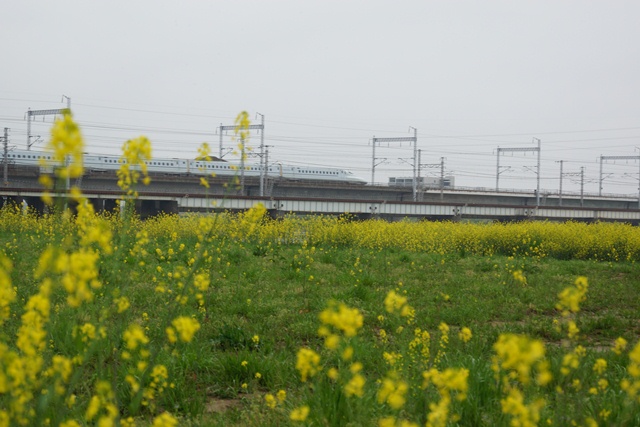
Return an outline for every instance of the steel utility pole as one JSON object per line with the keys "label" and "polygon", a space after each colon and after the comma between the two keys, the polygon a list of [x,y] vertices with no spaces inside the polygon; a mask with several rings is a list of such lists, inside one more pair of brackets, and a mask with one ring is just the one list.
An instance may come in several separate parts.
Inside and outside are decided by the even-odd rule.
{"label": "steel utility pole", "polygon": [[265,168],[265,163],[264,130],[263,132],[264,126],[264,115],[260,113],[256,114],[261,116],[261,127],[262,129],[260,133],[261,138],[260,139],[260,197],[264,196],[265,176],[266,173]]}
{"label": "steel utility pole", "polygon": [[4,148],[3,164],[3,180],[4,186],[8,186],[8,134],[9,128],[5,127],[4,130],[3,144]]}
{"label": "steel utility pole", "polygon": [[[262,117],[261,124],[253,124],[248,126],[247,130],[261,130],[260,176],[260,195],[264,196],[264,179],[263,170],[264,142],[264,116],[258,112]],[[223,159],[223,131],[234,130],[238,127],[235,125],[224,125],[220,124],[219,131],[220,129],[219,146],[219,159]],[[242,193],[244,194],[244,174],[245,140],[242,141],[241,178]]]}
{"label": "steel utility pole", "polygon": [[71,110],[71,98],[65,95],[62,95],[62,100],[63,102],[65,98],[67,101],[67,109],[70,110]]}
{"label": "steel utility pole", "polygon": [[440,179],[440,199],[443,200],[444,180],[444,163],[445,157],[441,157]]}
{"label": "steel utility pole", "polygon": [[264,165],[265,168],[264,173],[264,190],[265,196],[268,191],[267,192],[268,184],[268,180],[269,160],[269,146],[264,146],[265,150]]}
{"label": "steel utility pole", "polygon": [[496,179],[496,192],[500,191],[499,190],[499,177],[501,173],[509,169],[511,168],[509,166],[505,167],[503,166],[504,171],[501,172],[500,161],[500,154],[504,149],[503,149],[499,147],[497,149],[497,158]]}
{"label": "steel utility pole", "polygon": [[537,165],[536,172],[537,176],[536,203],[536,207],[539,207],[540,203],[540,167],[541,139],[533,137],[533,142],[537,141],[537,148],[497,148],[497,161],[496,184],[496,192],[499,191],[499,182],[500,168],[499,164],[500,154],[504,152],[538,152],[537,161]]}
{"label": "steel utility pole", "polygon": [[563,164],[564,160],[559,160],[561,161],[557,161],[560,163],[560,167],[559,186],[559,198],[558,202],[559,206],[562,206],[562,193],[563,173]]}
{"label": "steel utility pole", "polygon": [[417,130],[414,126],[413,128],[414,132],[414,138],[413,142],[414,146],[413,167],[413,201],[416,202],[417,200],[417,171],[418,167],[417,160]]}
{"label": "steel utility pole", "polygon": [[444,163],[445,157],[441,157],[440,162],[441,163],[430,164],[426,164],[422,165],[423,167],[430,168],[440,168],[440,181],[438,186],[440,191],[440,199],[443,199],[444,179]]}
{"label": "steel utility pole", "polygon": [[[585,167],[581,167],[580,172],[566,173],[562,173],[561,175],[561,179],[562,181],[562,176],[579,176],[580,178],[580,206],[584,206],[584,175]],[[560,161],[562,166],[562,161]]]}
{"label": "steel utility pole", "polygon": [[30,150],[32,144],[31,139],[32,138],[31,133],[31,125],[32,117],[35,116],[53,115],[64,114],[66,109],[60,109],[38,110],[34,110],[28,109],[27,114],[27,150]]}
{"label": "steel utility pole", "polygon": [[[240,183],[241,191],[240,193],[243,197],[245,194],[245,169],[246,149],[244,136],[241,136],[241,150]],[[243,135],[242,131],[240,135]]]}
{"label": "steel utility pole", "polygon": [[581,180],[581,184],[580,197],[581,207],[584,206],[584,173],[585,167],[581,167],[581,173],[580,171]]}
{"label": "steel utility pole", "polygon": [[[640,155],[632,156],[606,156],[600,155],[600,167],[599,190],[599,196],[603,195],[602,194],[603,180],[603,174],[602,170],[603,160],[640,160],[640,156]],[[638,188],[639,193],[638,194],[638,208],[640,208],[640,170],[639,168],[638,178],[639,183]],[[640,168],[640,161],[639,162],[639,166]]]}
{"label": "steel utility pole", "polygon": [[418,159],[417,161],[418,165],[417,174],[417,178],[419,186],[419,190],[423,189],[422,188],[421,175],[420,173],[421,169],[421,154],[422,150],[420,148],[418,151]]}
{"label": "steel utility pole", "polygon": [[[372,164],[371,181],[371,185],[375,185],[375,170],[376,166],[380,164],[385,162],[388,158],[377,158],[375,152],[376,154],[376,144],[378,141],[379,143],[381,138],[377,138],[374,136],[372,140]],[[380,160],[380,162],[376,163],[376,160]]]}
{"label": "steel utility pole", "polygon": [[538,138],[533,137],[533,141],[537,141],[537,171],[536,173],[537,177],[536,206],[539,207],[540,203],[540,176],[541,158],[540,153],[541,155],[541,140]]}
{"label": "steel utility pole", "polygon": [[[238,127],[235,125],[224,125],[220,124],[219,128],[220,132],[219,143],[219,159],[223,159],[223,131],[234,130]],[[256,124],[252,124],[248,126],[247,130],[259,130],[264,131],[264,123],[258,125]]]}
{"label": "steel utility pole", "polygon": [[372,140],[373,149],[372,162],[372,185],[374,184],[376,160],[375,153],[375,149],[376,143],[383,142],[408,142],[413,143],[414,148],[413,161],[413,184],[412,188],[413,196],[413,201],[417,201],[417,175],[418,161],[417,157],[418,153],[417,146],[417,129],[413,127],[409,127],[414,131],[414,137],[402,137],[380,138],[373,137]]}

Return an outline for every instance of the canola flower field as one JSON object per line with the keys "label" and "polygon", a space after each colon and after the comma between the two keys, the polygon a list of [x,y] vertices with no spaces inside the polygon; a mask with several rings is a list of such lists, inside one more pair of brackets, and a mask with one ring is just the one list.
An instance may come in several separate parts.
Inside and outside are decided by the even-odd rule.
{"label": "canola flower field", "polygon": [[[55,176],[41,178],[52,212],[41,216],[7,205],[0,212],[0,426],[44,425],[57,426],[297,425],[334,426],[579,426],[640,425],[640,274],[636,264],[640,256],[640,230],[624,224],[535,223],[472,224],[363,221],[326,217],[269,219],[261,206],[241,214],[163,216],[141,221],[129,210],[97,215],[78,189],[73,189],[64,204],[57,193],[60,181],[82,175],[82,136],[69,113],[53,126],[50,147],[58,158]],[[136,197],[136,186],[148,179],[143,162],[151,157],[150,141],[140,138],[125,142],[119,180],[125,201]],[[238,134],[243,145],[247,117],[238,116]]]}

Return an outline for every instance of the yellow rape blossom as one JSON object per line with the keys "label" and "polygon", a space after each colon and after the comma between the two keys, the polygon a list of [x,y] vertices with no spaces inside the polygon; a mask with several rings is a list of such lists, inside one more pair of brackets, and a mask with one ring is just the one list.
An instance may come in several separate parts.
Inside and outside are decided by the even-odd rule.
{"label": "yellow rape blossom", "polygon": [[130,307],[130,303],[128,298],[123,296],[115,299],[114,302],[116,305],[118,314],[119,313],[121,313],[125,311]]}
{"label": "yellow rape blossom", "polygon": [[464,327],[460,330],[458,335],[460,340],[466,343],[470,341],[472,337],[472,333],[469,327]]}
{"label": "yellow rape blossom", "polygon": [[351,360],[354,354],[354,348],[351,346],[347,346],[342,353],[341,357],[345,362]]}
{"label": "yellow rape blossom", "polygon": [[264,397],[266,404],[269,408],[274,409],[275,409],[277,405],[277,401],[275,397],[271,394],[266,394]]}
{"label": "yellow rape blossom", "polygon": [[194,278],[194,287],[198,290],[202,292],[204,292],[208,290],[210,284],[210,280],[208,276],[209,275],[204,274],[200,273],[202,274],[196,274]]}
{"label": "yellow rape blossom", "polygon": [[540,413],[544,405],[544,400],[540,399],[528,404],[524,403],[524,397],[521,391],[515,388],[512,388],[506,398],[502,399],[501,402],[502,412],[512,416],[512,421],[511,425],[515,425],[525,427],[537,427],[540,420]]}
{"label": "yellow rape blossom", "polygon": [[141,345],[148,344],[149,340],[146,336],[143,328],[136,324],[131,324],[123,334],[123,338],[125,342],[126,347],[130,350],[135,350]]}
{"label": "yellow rape blossom", "polygon": [[378,427],[419,427],[419,424],[403,419],[397,419],[392,416],[388,417],[382,418],[378,421]]}
{"label": "yellow rape blossom", "polygon": [[615,341],[613,347],[612,346],[612,351],[618,355],[621,355],[627,347],[627,340],[621,337],[618,337]]}
{"label": "yellow rape blossom", "polygon": [[317,353],[310,349],[306,348],[301,348],[297,354],[297,359],[296,368],[299,372],[301,376],[301,381],[306,382],[308,378],[315,376],[319,372],[320,368],[320,357]]}
{"label": "yellow rape blossom", "polygon": [[331,379],[332,381],[336,381],[339,377],[339,372],[337,368],[333,367],[327,371],[327,377]]}
{"label": "yellow rape blossom", "polygon": [[345,396],[349,397],[353,396],[362,397],[364,394],[364,386],[366,382],[365,377],[359,374],[355,374],[344,387]]}
{"label": "yellow rape blossom", "polygon": [[144,176],[143,182],[146,186],[150,182],[147,170],[147,163],[151,158],[151,143],[146,137],[142,136],[138,138],[129,140],[123,144],[122,149],[123,153],[120,159],[120,167],[117,172],[118,182],[118,186],[130,196],[137,197],[137,191],[134,190],[135,186],[139,181],[141,175]]}
{"label": "yellow rape blossom", "polygon": [[545,349],[543,344],[540,340],[535,340],[523,335],[509,334],[502,334],[493,347],[496,354],[493,359],[492,369],[497,373],[503,370],[516,373],[516,378],[523,384],[530,384],[532,368],[536,365],[539,369],[545,366],[539,362],[544,361],[545,353]]}
{"label": "yellow rape blossom", "polygon": [[82,176],[83,172],[83,164],[84,142],[79,127],[74,121],[70,110],[64,110],[63,117],[55,120],[50,133],[51,137],[44,150],[51,151],[52,161],[56,167],[55,172],[59,178],[76,178]]}
{"label": "yellow rape blossom", "polygon": [[16,293],[11,284],[11,277],[12,265],[9,259],[7,259],[4,255],[0,254],[0,326],[2,326],[5,321],[10,318],[10,305],[16,298]]}
{"label": "yellow rape blossom", "polygon": [[304,406],[299,407],[292,410],[290,414],[290,418],[292,421],[296,421],[303,422],[307,419],[308,416],[310,411],[309,406],[304,405]]}
{"label": "yellow rape blossom", "polygon": [[567,327],[568,329],[568,335],[569,339],[573,340],[577,339],[580,330],[579,329],[574,321],[570,320]]}
{"label": "yellow rape blossom", "polygon": [[172,321],[172,326],[166,328],[166,331],[168,339],[171,343],[175,343],[178,339],[183,342],[191,342],[196,332],[200,329],[200,325],[197,320],[187,316],[180,316]]}
{"label": "yellow rape blossom", "polygon": [[236,136],[240,139],[239,147],[244,155],[244,146],[243,148],[244,141],[248,139],[249,135],[249,129],[250,123],[249,116],[247,111],[241,111],[237,116],[235,120],[235,127],[234,132]]}
{"label": "yellow rape blossom", "polygon": [[429,403],[429,408],[430,412],[427,416],[427,420],[426,427],[446,427],[448,422],[450,407],[451,398],[445,397],[440,399],[437,403]]}
{"label": "yellow rape blossom", "polygon": [[402,296],[398,294],[392,289],[387,295],[384,301],[385,310],[389,313],[393,313],[401,310],[405,306],[407,302],[407,298]]}
{"label": "yellow rape blossom", "polygon": [[[108,381],[99,381],[96,385],[96,391],[90,400],[89,405],[85,413],[85,420],[90,421],[97,419],[97,425],[113,425],[118,415],[118,410],[114,402],[114,394]],[[104,415],[100,416],[101,411]]]}
{"label": "yellow rape blossom", "polygon": [[513,275],[514,279],[522,285],[525,286],[527,285],[527,280],[522,270],[517,270],[513,272]]}
{"label": "yellow rape blossom", "polygon": [[581,276],[576,279],[573,286],[569,286],[559,293],[559,302],[556,306],[557,309],[561,310],[563,316],[568,316],[570,312],[575,313],[579,311],[579,304],[585,300],[588,287],[588,282],[586,277]]}
{"label": "yellow rape blossom", "polygon": [[196,160],[203,161],[211,161],[211,155],[210,157],[211,150],[210,146],[208,143],[204,142],[198,148],[198,154],[196,158]]}
{"label": "yellow rape blossom", "polygon": [[354,308],[352,309],[342,303],[338,304],[334,302],[330,302],[329,307],[319,314],[320,319],[323,324],[331,326],[343,332],[346,337],[352,337],[356,335],[363,324],[363,317],[359,310]]}
{"label": "yellow rape blossom", "polygon": [[174,427],[178,426],[178,420],[172,415],[168,412],[163,412],[162,414],[154,418],[152,425],[152,427]]}
{"label": "yellow rape blossom", "polygon": [[421,387],[425,388],[432,384],[436,387],[442,399],[450,399],[453,392],[457,393],[457,400],[461,401],[466,399],[468,388],[468,382],[469,370],[462,368],[448,368],[441,372],[434,368],[433,368],[423,373],[424,382]]}
{"label": "yellow rape blossom", "polygon": [[640,403],[640,342],[638,342],[630,352],[629,355],[629,364],[627,368],[627,372],[630,378],[626,378],[621,381],[621,389],[626,392],[629,398]]}
{"label": "yellow rape blossom", "polygon": [[408,390],[408,386],[407,383],[398,377],[397,373],[391,371],[382,381],[381,387],[378,391],[377,397],[378,403],[382,404],[386,403],[393,409],[399,409],[403,407],[406,401],[406,397],[405,396]]}
{"label": "yellow rape blossom", "polygon": [[607,367],[607,363],[606,359],[598,358],[594,364],[593,369],[593,371],[601,375],[603,374]]}

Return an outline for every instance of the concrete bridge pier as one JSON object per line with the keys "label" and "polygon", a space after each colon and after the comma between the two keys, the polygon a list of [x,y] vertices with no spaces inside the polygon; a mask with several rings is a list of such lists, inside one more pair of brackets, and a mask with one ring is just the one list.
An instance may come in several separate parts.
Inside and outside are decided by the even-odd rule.
{"label": "concrete bridge pier", "polygon": [[27,208],[31,211],[34,211],[39,214],[44,214],[46,206],[40,197],[26,196],[18,199],[23,199],[19,201],[19,203],[23,209]]}
{"label": "concrete bridge pier", "polygon": [[93,207],[95,212],[111,212],[117,210],[117,199],[91,198],[89,200]]}
{"label": "concrete bridge pier", "polygon": [[135,208],[141,218],[146,218],[157,215],[161,213],[172,214],[178,214],[178,204],[176,200],[136,200]]}

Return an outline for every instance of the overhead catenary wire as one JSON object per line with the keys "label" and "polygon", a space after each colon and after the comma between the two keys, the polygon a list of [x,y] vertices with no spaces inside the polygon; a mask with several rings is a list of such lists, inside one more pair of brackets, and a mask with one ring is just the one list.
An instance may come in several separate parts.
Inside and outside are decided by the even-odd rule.
{"label": "overhead catenary wire", "polygon": [[[447,157],[450,167],[457,175],[482,178],[491,177],[491,173],[477,172],[484,168],[490,169],[495,157],[493,152],[498,144],[525,146],[529,143],[522,139],[533,134],[545,136],[545,147],[542,157],[543,163],[556,161],[560,155],[580,153],[581,159],[567,159],[567,164],[588,166],[586,173],[594,173],[589,167],[597,164],[596,156],[614,149],[616,154],[627,154],[621,151],[630,147],[624,142],[640,139],[638,126],[594,126],[590,128],[572,128],[561,130],[540,129],[534,132],[471,132],[467,133],[427,130],[419,137],[426,142],[422,147],[424,158]],[[141,134],[148,135],[154,144],[154,153],[166,157],[180,157],[191,151],[195,152],[202,142],[212,142],[216,134],[216,120],[234,118],[234,113],[204,109],[186,112],[169,106],[122,105],[74,99],[74,108],[80,113],[87,110],[105,113],[101,119],[81,120],[80,124],[89,150],[110,154],[119,151],[125,141]],[[357,159],[368,155],[371,134],[397,134],[402,126],[376,125],[374,121],[326,120],[315,118],[283,116],[274,113],[270,122],[280,127],[264,136],[266,144],[273,145],[270,155],[275,159],[304,164],[344,167],[356,171],[367,171],[367,167],[357,163]],[[6,107],[0,110],[0,119],[12,128],[14,141],[19,141],[24,132],[21,128],[24,122],[22,109],[8,115]],[[0,105],[22,103],[42,103],[38,107],[60,107],[60,102],[46,101],[38,95],[31,94],[22,98],[14,96],[0,97]],[[540,179],[552,183],[557,172],[551,165],[543,164]],[[384,164],[379,167],[383,177],[393,173],[409,173],[409,168],[394,167]],[[51,121],[32,123],[35,132],[47,139]],[[383,147],[395,157],[406,157],[411,147]],[[637,166],[617,163],[614,168],[622,173],[634,170]],[[523,160],[511,156],[508,161],[517,167],[531,158]],[[633,178],[620,176],[620,185],[625,185],[627,178],[633,186]],[[514,172],[509,172],[503,177],[519,176]],[[523,181],[532,176],[522,173]],[[617,183],[610,179],[606,183],[612,186]],[[566,137],[573,134],[576,138]],[[468,175],[463,171],[472,171]]]}

